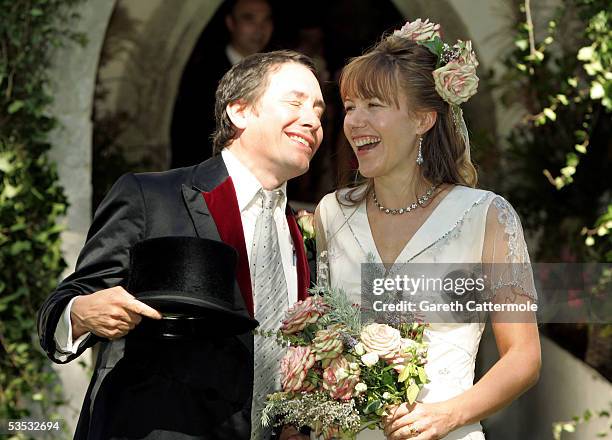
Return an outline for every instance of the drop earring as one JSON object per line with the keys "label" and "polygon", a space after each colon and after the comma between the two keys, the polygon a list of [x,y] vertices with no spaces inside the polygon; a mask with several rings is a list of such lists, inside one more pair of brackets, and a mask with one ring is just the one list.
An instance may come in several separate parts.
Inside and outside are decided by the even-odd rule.
{"label": "drop earring", "polygon": [[424,161],[422,153],[422,146],[423,138],[421,135],[419,138],[418,154],[416,159],[416,163],[419,165],[422,165]]}

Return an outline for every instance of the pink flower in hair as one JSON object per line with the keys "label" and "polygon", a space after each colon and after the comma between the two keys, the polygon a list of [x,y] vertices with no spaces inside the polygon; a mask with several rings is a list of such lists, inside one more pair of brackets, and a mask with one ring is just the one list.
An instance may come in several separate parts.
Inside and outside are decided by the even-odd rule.
{"label": "pink flower in hair", "polygon": [[430,22],[427,18],[424,22],[419,18],[412,22],[407,22],[401,29],[394,32],[394,35],[409,39],[415,41],[425,41],[430,40],[437,36],[440,37],[440,25],[435,23]]}

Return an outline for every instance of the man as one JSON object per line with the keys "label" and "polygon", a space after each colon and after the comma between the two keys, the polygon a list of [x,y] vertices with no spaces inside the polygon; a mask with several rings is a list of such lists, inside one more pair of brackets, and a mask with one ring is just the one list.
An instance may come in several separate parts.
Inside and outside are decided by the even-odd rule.
{"label": "man", "polygon": [[[298,299],[306,298],[309,280],[308,267],[300,234],[292,214],[286,204],[286,181],[305,172],[322,139],[321,118],[325,106],[310,58],[291,51],[278,51],[246,57],[226,74],[219,85],[215,107],[217,126],[214,138],[216,156],[196,166],[159,173],[129,174],[118,180],[97,211],[74,273],[62,282],[40,309],[38,324],[41,345],[54,362],[65,363],[76,358],[88,347],[100,342],[96,369],[86,396],[75,439],[135,438],[135,434],[109,435],[108,425],[117,425],[116,418],[125,418],[125,430],[147,433],[136,438],[177,439],[267,439],[270,433],[260,429],[259,416],[262,399],[278,382],[278,365],[265,363],[265,354],[277,356],[278,349],[271,353],[263,340],[249,334],[223,339],[213,359],[198,355],[199,346],[188,346],[171,355],[193,360],[194,366],[186,371],[187,389],[192,385],[204,408],[190,407],[177,413],[175,407],[194,397],[161,393],[151,414],[140,414],[138,409],[151,403],[138,400],[139,391],[133,393],[134,405],[117,402],[117,394],[108,390],[109,383],[116,383],[124,360],[125,337],[143,318],[160,319],[160,313],[136,299],[125,290],[130,248],[143,239],[165,236],[193,236],[223,241],[238,250],[237,283],[238,298],[264,329],[278,326],[278,315]],[[217,409],[226,407],[223,393],[212,393],[211,388],[228,375],[232,378],[222,385],[230,392],[237,383],[249,383],[248,396],[243,406],[230,415],[218,416]],[[267,275],[254,265],[265,258],[261,248],[276,242],[280,281],[275,285],[261,289],[260,277]],[[249,349],[248,362],[242,365],[226,347],[233,344],[240,350],[237,340]],[[257,218],[263,218],[270,214],[273,234],[264,243],[257,243],[264,236]],[[301,438],[292,428],[283,431],[280,438]],[[140,374],[146,376],[148,366],[140,366]],[[117,412],[117,405],[124,404],[125,409]],[[182,378],[170,377],[170,382]]]}
{"label": "man", "polygon": [[[229,34],[229,42],[218,47],[211,36],[202,37],[183,75],[176,100],[171,130],[172,156],[172,167],[188,166],[193,165],[211,156],[210,145],[202,139],[214,130],[214,94],[220,79],[232,66],[247,56],[263,51],[269,43],[273,30],[272,10],[267,0],[232,0],[227,6],[224,22]],[[199,145],[196,140],[204,144]],[[206,45],[200,48],[200,44]]]}

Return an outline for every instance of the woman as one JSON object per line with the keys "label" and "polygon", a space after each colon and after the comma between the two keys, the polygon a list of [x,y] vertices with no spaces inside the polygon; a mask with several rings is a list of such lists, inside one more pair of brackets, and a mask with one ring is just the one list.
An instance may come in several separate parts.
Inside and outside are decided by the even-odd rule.
{"label": "woman", "polygon": [[[388,276],[404,263],[435,263],[440,269],[451,263],[478,262],[490,277],[491,299],[524,303],[536,298],[526,245],[519,219],[509,203],[492,192],[475,189],[476,172],[470,160],[467,131],[459,105],[475,93],[478,81],[475,72],[477,62],[469,42],[459,42],[454,46],[443,45],[439,37],[439,25],[419,19],[388,36],[365,54],[354,59],[342,70],[340,89],[346,112],[343,130],[357,157],[364,182],[326,195],[317,208],[318,242],[325,275],[333,287],[341,288],[356,302],[360,301],[361,263],[371,261],[383,264]],[[429,347],[426,369],[430,382],[420,391],[416,404],[394,407],[385,421],[384,431],[364,431],[357,439],[485,439],[479,421],[507,405],[537,381],[541,362],[538,332],[533,313],[528,312],[511,322],[494,311],[490,317],[501,359],[478,382],[473,385],[475,360],[485,320],[475,323],[431,323],[424,334]]]}

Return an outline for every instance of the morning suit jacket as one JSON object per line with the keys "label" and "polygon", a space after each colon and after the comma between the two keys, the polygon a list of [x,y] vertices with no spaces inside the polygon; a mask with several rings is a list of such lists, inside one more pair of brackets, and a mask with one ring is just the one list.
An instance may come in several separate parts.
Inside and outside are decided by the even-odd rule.
{"label": "morning suit jacket", "polygon": [[[104,439],[135,438],[158,439],[250,439],[250,418],[253,377],[253,338],[251,333],[237,336],[225,337],[214,335],[201,341],[181,342],[132,342],[129,336],[112,342],[92,335],[65,362],[73,360],[89,347],[100,344],[94,373],[84,401],[74,439]],[[115,286],[127,286],[130,248],[140,240],[165,236],[193,236],[222,241],[234,247],[239,254],[234,294],[236,304],[241,304],[253,316],[253,301],[248,259],[239,209],[233,184],[220,155],[195,166],[157,173],[127,174],[118,180],[97,210],[74,273],[63,281],[44,303],[38,315],[38,329],[41,345],[51,359],[56,362],[54,335],[59,318],[70,300],[77,295],[87,294]],[[295,249],[299,299],[306,298],[309,281],[308,266],[300,231],[288,206],[287,219]]]}

